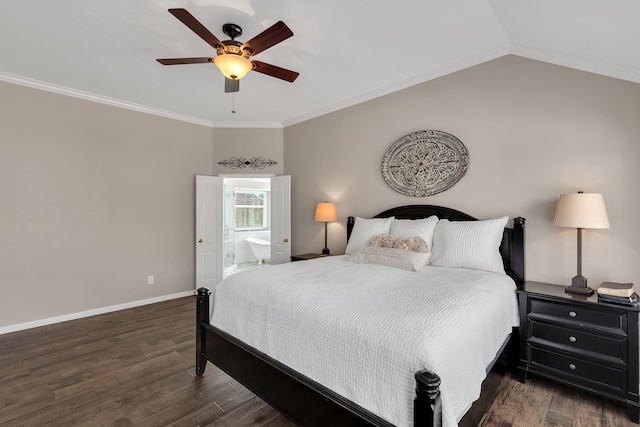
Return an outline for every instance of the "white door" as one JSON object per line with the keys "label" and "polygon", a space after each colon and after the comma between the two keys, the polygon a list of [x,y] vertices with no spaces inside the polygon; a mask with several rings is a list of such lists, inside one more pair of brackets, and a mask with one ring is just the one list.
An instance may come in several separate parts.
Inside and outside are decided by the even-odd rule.
{"label": "white door", "polygon": [[290,194],[291,176],[277,176],[271,178],[271,197],[272,201],[271,214],[271,264],[278,264],[290,262],[291,250],[291,198]]}
{"label": "white door", "polygon": [[196,289],[203,287],[212,289],[223,279],[223,178],[197,175],[196,180],[196,233],[195,237],[196,253]]}

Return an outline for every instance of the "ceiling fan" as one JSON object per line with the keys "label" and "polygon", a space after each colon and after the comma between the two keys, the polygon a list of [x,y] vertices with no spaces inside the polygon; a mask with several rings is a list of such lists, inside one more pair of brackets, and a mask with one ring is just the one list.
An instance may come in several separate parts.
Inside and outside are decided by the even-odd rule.
{"label": "ceiling fan", "polygon": [[244,44],[234,39],[242,34],[242,28],[238,25],[229,23],[222,26],[223,31],[231,40],[221,41],[206,28],[192,15],[186,9],[180,8],[167,10],[217,51],[217,57],[173,58],[156,59],[162,65],[175,65],[213,62],[225,76],[225,92],[239,92],[239,80],[252,70],[293,83],[300,73],[255,60],[249,60],[249,58],[275,45],[292,36],[293,32],[281,21],[268,28]]}

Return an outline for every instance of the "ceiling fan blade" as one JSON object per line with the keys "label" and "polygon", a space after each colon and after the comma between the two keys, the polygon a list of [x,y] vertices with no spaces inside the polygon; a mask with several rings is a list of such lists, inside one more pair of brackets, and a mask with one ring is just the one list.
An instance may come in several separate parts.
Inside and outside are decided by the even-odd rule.
{"label": "ceiling fan blade", "polygon": [[213,58],[207,57],[196,57],[194,58],[165,58],[155,59],[160,63],[164,65],[172,65],[187,64],[204,63],[211,62]]}
{"label": "ceiling fan blade", "polygon": [[225,78],[225,93],[238,92],[239,90],[239,80],[237,79],[233,79]]}
{"label": "ceiling fan blade", "polygon": [[192,15],[185,9],[181,8],[176,8],[167,10],[206,42],[215,49],[219,46],[224,47],[223,43],[205,27]]}
{"label": "ceiling fan blade", "polygon": [[242,49],[246,48],[250,48],[252,52],[251,56],[255,55],[275,45],[292,36],[293,36],[293,32],[282,21],[278,21],[277,23],[270,27],[247,42],[243,44]]}
{"label": "ceiling fan blade", "polygon": [[250,62],[252,62],[254,71],[274,77],[290,82],[294,82],[300,73],[293,71],[259,61],[254,60]]}

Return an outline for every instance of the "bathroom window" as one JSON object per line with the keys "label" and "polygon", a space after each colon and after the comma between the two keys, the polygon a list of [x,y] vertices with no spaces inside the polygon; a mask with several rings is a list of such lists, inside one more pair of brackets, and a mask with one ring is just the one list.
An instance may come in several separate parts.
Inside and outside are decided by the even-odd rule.
{"label": "bathroom window", "polygon": [[259,229],[268,228],[267,218],[267,206],[268,192],[257,190],[244,190],[236,189],[234,194],[235,204],[235,229]]}

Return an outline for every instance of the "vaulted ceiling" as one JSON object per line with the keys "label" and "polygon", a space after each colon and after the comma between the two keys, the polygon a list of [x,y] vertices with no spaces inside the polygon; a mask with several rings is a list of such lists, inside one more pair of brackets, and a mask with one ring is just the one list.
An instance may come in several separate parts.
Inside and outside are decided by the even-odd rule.
{"label": "vaulted ceiling", "polygon": [[[391,1],[319,0],[5,0],[0,3],[0,80],[211,126],[250,127],[283,127],[509,54],[516,55],[640,83],[640,0],[397,0]],[[301,73],[293,84],[252,71],[241,82],[238,94],[224,93],[224,78],[212,63],[163,66],[155,58],[216,56],[212,48],[167,11],[171,8],[185,8],[222,41],[228,39],[221,30],[224,23],[240,24],[244,34],[237,38],[243,43],[281,19],[293,30],[294,36],[257,55],[255,59]]]}

